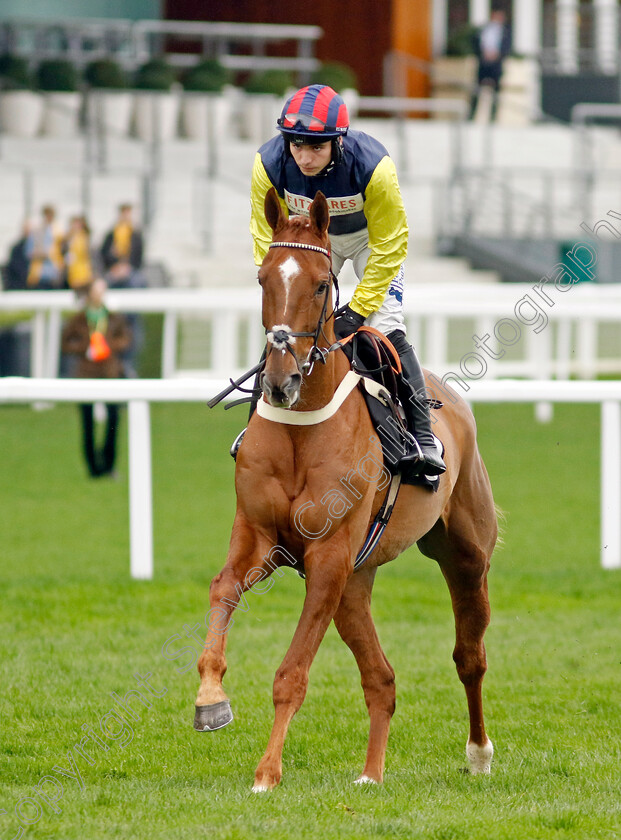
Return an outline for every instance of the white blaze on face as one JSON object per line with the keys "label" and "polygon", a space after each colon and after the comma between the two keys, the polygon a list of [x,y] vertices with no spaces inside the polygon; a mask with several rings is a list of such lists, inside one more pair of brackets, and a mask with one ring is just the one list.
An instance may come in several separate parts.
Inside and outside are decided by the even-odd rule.
{"label": "white blaze on face", "polygon": [[285,303],[283,313],[286,313],[289,293],[293,281],[300,272],[300,267],[298,262],[293,256],[289,256],[279,267],[280,274],[283,281],[285,292]]}

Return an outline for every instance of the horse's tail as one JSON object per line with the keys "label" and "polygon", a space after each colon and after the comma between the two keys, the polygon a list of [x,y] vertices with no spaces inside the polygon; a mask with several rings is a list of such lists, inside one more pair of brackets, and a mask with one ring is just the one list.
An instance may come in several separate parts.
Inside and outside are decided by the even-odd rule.
{"label": "horse's tail", "polygon": [[504,510],[496,503],[494,503],[495,510],[498,526],[498,532],[496,544],[496,548],[501,548],[505,546],[504,535],[506,530],[507,516]]}

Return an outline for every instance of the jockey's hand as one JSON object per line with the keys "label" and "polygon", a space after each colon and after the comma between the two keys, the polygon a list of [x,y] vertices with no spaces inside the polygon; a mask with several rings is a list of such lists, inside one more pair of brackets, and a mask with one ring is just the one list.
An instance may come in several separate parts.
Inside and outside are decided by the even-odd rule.
{"label": "jockey's hand", "polygon": [[359,327],[364,323],[365,317],[354,311],[347,304],[335,312],[334,325],[334,333],[338,341],[356,332]]}

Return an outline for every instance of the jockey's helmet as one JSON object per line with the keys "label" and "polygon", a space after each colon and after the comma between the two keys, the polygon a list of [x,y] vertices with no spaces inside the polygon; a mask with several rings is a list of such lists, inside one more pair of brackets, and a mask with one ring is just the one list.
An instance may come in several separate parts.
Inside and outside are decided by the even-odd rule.
{"label": "jockey's helmet", "polygon": [[287,100],[277,123],[278,129],[286,139],[303,143],[322,143],[346,135],[349,127],[349,118],[346,105],[342,97],[329,86],[315,84],[300,89]]}

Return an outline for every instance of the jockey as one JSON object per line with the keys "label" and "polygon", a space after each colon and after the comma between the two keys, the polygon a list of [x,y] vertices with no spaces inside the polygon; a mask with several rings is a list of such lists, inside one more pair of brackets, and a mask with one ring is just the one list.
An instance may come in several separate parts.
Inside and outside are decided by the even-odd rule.
{"label": "jockey", "polygon": [[[404,275],[403,266],[407,253],[408,226],[394,163],[383,146],[368,134],[350,129],[347,108],[342,98],[329,86],[313,85],[301,89],[287,100],[278,123],[279,134],[263,145],[255,156],[251,187],[251,233],[253,238],[255,263],[261,264],[272,240],[272,232],[265,218],[264,201],[269,188],[275,187],[285,214],[308,215],[311,202],[319,189],[326,195],[330,212],[330,238],[334,274],[338,274],[345,260],[351,259],[359,282],[349,303],[337,311],[333,326],[337,340],[346,337],[363,324],[376,328],[388,337],[400,356],[404,377],[411,387],[411,396],[404,406],[408,427],[422,451],[423,468],[417,470],[430,476],[444,473],[445,465],[435,445],[430,423],[423,373],[413,349],[407,340],[402,305]],[[401,461],[403,465],[420,463],[416,448]]]}

